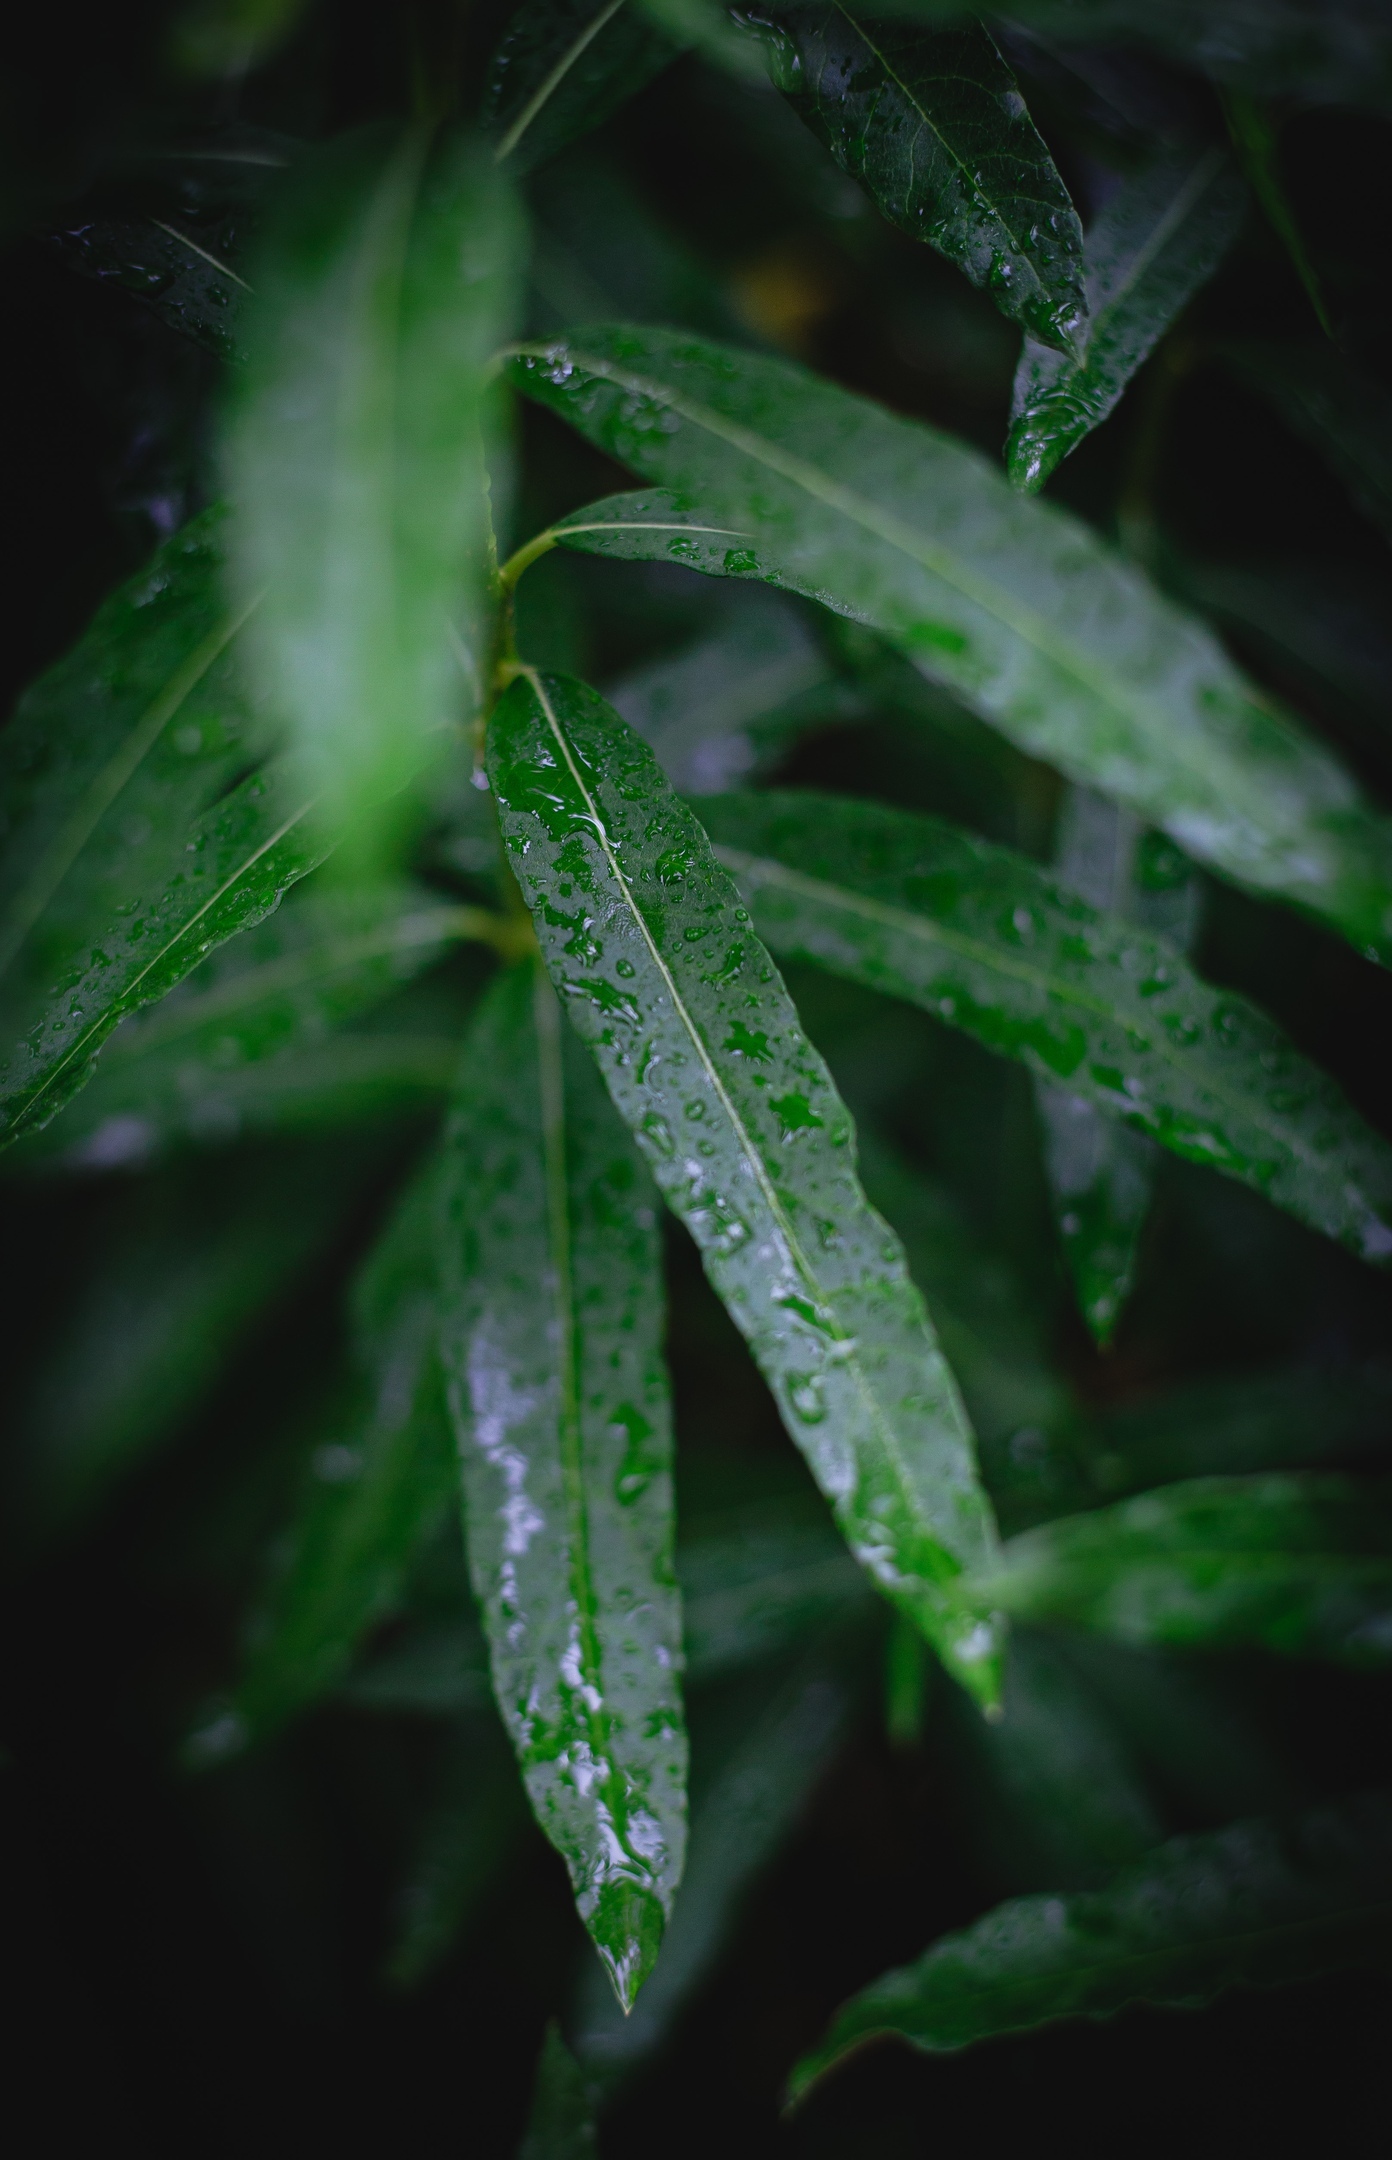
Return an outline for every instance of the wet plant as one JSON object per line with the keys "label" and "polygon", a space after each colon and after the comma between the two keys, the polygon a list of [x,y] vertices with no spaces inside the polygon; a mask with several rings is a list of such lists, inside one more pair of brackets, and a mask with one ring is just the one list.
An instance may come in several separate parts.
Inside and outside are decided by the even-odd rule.
{"label": "wet plant", "polygon": [[[1374,6],[1024,3],[1002,20],[943,4],[568,0],[391,9],[183,0],[73,54],[33,30],[8,201],[31,495],[89,538],[20,570],[0,775],[1,1188],[22,1270],[9,1390],[10,1794],[22,1841],[86,1837],[92,1773],[54,1702],[87,1702],[116,1797],[102,1841],[118,1878],[143,1813],[179,1827],[135,1936],[153,1973],[190,1898],[209,1973],[236,1938],[254,2058],[279,2034],[375,2032],[470,2090],[479,2152],[704,2151],[713,2127],[753,2151],[915,2151],[998,2053],[1061,2079],[1086,2019],[1102,2065],[1249,2014],[1260,2042],[1328,2012],[1347,2063],[1392,1921],[1389,1047],[1392,885],[1386,586],[1392,447],[1378,189],[1392,104],[1392,26]],[[98,1898],[78,1964],[132,1924]]]}

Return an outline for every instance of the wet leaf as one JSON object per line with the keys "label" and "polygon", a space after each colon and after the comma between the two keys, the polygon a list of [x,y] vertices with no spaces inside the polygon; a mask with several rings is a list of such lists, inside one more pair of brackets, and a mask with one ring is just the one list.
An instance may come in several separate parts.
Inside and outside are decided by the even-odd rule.
{"label": "wet leaf", "polygon": [[[246,1131],[323,1119],[331,1096],[376,1088],[389,1094],[398,1075],[409,1095],[425,1083],[443,1091],[452,1076],[458,1047],[442,1041],[422,1058],[419,1040],[378,1039],[375,1067],[357,1040],[330,1048],[337,1029],[375,1006],[467,936],[490,936],[497,917],[446,902],[416,886],[312,887],[207,959],[154,1010],[128,1018],[107,1046],[94,1082],[45,1131],[19,1146],[14,1168],[58,1160],[71,1169],[141,1166],[181,1143],[226,1141]],[[296,1119],[296,1101],[314,1098],[315,1115]]]}
{"label": "wet leaf", "polygon": [[946,256],[1009,317],[1061,352],[1080,351],[1086,336],[1082,228],[1067,189],[1029,114],[1012,71],[982,23],[935,31],[844,4],[776,9],[766,17],[770,72],[777,87],[894,224]]}
{"label": "wet leaf", "polygon": [[1367,1666],[1384,1665],[1392,1654],[1392,1511],[1385,1486],[1334,1476],[1201,1478],[1142,1494],[1106,1509],[1037,1527],[1006,1544],[1001,1571],[982,1586],[981,1597],[1021,1617],[1085,1628],[1134,1644],[1166,1643],[1189,1646],[1256,1645],[1285,1654]]}
{"label": "wet leaf", "polygon": [[607,119],[677,57],[681,45],[633,0],[526,0],[512,18],[490,64],[484,111],[498,135],[496,159],[518,173],[534,168]]}
{"label": "wet leaf", "polygon": [[249,286],[227,251],[219,254],[213,235],[188,233],[182,226],[151,218],[107,216],[89,219],[54,236],[56,248],[68,267],[97,282],[117,286],[150,308],[160,319],[222,359],[242,359],[240,316]]}
{"label": "wet leaf", "polygon": [[686,1746],[679,1695],[680,1605],[673,1568],[670,1415],[662,1351],[663,1301],[657,1201],[642,1165],[538,968],[526,962],[492,988],[471,1031],[452,1120],[444,1185],[442,1344],[462,1465],[471,1574],[490,1638],[495,1692],[539,1822],[568,1865],[579,1910],[625,2009],[650,1971],[681,1870],[685,1833]]}
{"label": "wet leaf", "polygon": [[330,814],[371,818],[386,846],[384,823],[406,811],[382,807],[449,745],[470,710],[469,655],[480,653],[487,522],[481,439],[485,365],[509,324],[519,233],[511,200],[482,144],[459,132],[437,141],[422,127],[404,134],[375,129],[338,139],[301,159],[278,198],[250,272],[256,293],[245,314],[249,364],[239,381],[225,453],[234,507],[230,538],[234,588],[248,601],[260,594],[247,662],[291,737],[303,775]]}
{"label": "wet leaf", "polygon": [[1084,255],[1089,326],[1081,356],[1070,359],[1027,337],[1015,375],[1006,468],[1015,486],[1032,492],[1116,405],[1132,377],[1199,288],[1211,277],[1239,231],[1247,195],[1227,156],[1212,147],[1186,145],[1164,151],[1137,172],[1124,178],[1088,232]]}
{"label": "wet leaf", "polygon": [[[1344,768],[1251,690],[1212,638],[1072,516],[1015,495],[1004,477],[969,448],[778,361],[662,330],[605,327],[519,350],[510,365],[517,385],[645,479],[671,491],[667,515],[688,519],[688,537],[650,533],[646,553],[716,575],[766,578],[878,629],[1030,754],[1125,803],[1194,856],[1255,890],[1285,898],[1333,924],[1374,957],[1392,957],[1392,825],[1366,809]],[[643,532],[582,534],[577,514],[567,544],[601,553],[642,553]],[[650,495],[633,523],[658,524]],[[732,540],[701,532],[704,525],[749,534]]]}
{"label": "wet leaf", "polygon": [[1046,1895],[1015,1899],[929,1949],[918,1963],[884,1975],[842,2007],[821,2046],[796,2066],[790,2090],[796,2098],[853,2048],[879,2036],[897,2036],[928,2052],[950,2052],[994,2035],[1027,2030],[1064,2017],[1107,2018],[1134,2002],[1196,2009],[1232,1987],[1303,1979],[1375,1958],[1392,1904],[1392,1806],[1380,1795],[1367,1795],[1312,1813],[1288,1828],[1256,1820],[1214,1834],[1176,1839],[1123,1873],[1106,1889],[1069,1897]]}
{"label": "wet leaf", "polygon": [[814,961],[877,990],[904,997],[1186,1158],[1231,1174],[1371,1261],[1392,1258],[1392,1149],[1360,1119],[1329,1078],[1309,1063],[1246,1001],[1200,982],[1176,948],[1097,912],[1027,860],[916,813],[800,791],[707,799],[702,816],[753,912],[755,926],[778,953]]}
{"label": "wet leaf", "polygon": [[217,1762],[262,1738],[338,1684],[366,1632],[398,1604],[411,1560],[449,1512],[457,1483],[436,1352],[438,1309],[434,1272],[434,1211],[439,1171],[433,1158],[408,1188],[353,1286],[353,1340],[361,1387],[337,1430],[314,1449],[301,1502],[273,1583],[251,1633],[245,1664],[231,1701],[206,1719],[187,1745],[195,1763]]}
{"label": "wet leaf", "polygon": [[693,1233],[710,1280],[752,1348],[786,1424],[834,1508],[852,1549],[887,1594],[915,1617],[958,1677],[990,1698],[995,1684],[991,1630],[964,1626],[952,1587],[961,1569],[992,1550],[994,1532],[961,1402],[893,1233],[868,1206],[856,1177],[852,1123],[701,828],[667,783],[650,752],[596,694],[573,680],[524,671],[500,703],[490,728],[489,769],[510,854],[553,978],[669,1204]]}
{"label": "wet leaf", "polygon": [[728,1700],[696,1715],[695,1773],[690,1844],[682,1888],[651,1979],[629,2018],[620,2017],[611,1997],[587,1979],[581,1985],[575,2021],[577,2051],[585,2066],[610,2086],[617,2085],[656,2052],[718,1959],[739,1917],[743,1897],[793,1827],[846,1735],[855,1706],[855,1634],[835,1630],[808,1647],[792,1667],[752,1681]]}

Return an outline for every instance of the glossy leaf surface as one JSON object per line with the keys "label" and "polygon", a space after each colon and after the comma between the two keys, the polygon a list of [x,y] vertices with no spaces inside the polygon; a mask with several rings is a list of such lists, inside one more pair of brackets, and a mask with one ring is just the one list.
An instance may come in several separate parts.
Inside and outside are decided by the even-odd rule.
{"label": "glossy leaf surface", "polygon": [[712,798],[701,806],[706,823],[751,907],[756,927],[777,951],[817,962],[870,987],[909,999],[1185,1157],[1241,1178],[1296,1215],[1374,1261],[1392,1255],[1392,1150],[1357,1117],[1325,1075],[1310,1065],[1245,1001],[1199,982],[1175,948],[1096,912],[1026,860],[926,817],[801,791]]}
{"label": "glossy leaf surface", "polygon": [[366,1631],[394,1608],[411,1559],[448,1512],[456,1484],[436,1351],[438,1312],[434,1278],[434,1208],[438,1171],[432,1161],[408,1189],[353,1288],[353,1335],[363,1398],[349,1407],[339,1430],[315,1447],[299,1510],[276,1581],[252,1633],[246,1663],[231,1702],[193,1736],[188,1751],[194,1761],[216,1761],[272,1731],[339,1681]]}
{"label": "glossy leaf surface", "polygon": [[[375,1071],[353,1066],[359,1043],[344,1046],[341,1065],[331,1044],[336,1031],[436,961],[461,938],[489,931],[494,919],[482,911],[452,905],[418,887],[370,884],[358,890],[314,888],[210,956],[153,1011],[129,1017],[104,1052],[98,1075],[61,1117],[22,1148],[15,1165],[59,1159],[72,1168],[128,1167],[145,1164],[181,1141],[220,1140],[275,1123],[278,1107],[294,1122],[294,1095],[314,1093],[323,1108],[327,1083],[345,1096],[354,1084],[390,1088],[394,1069],[409,1083],[411,1048],[383,1037]],[[289,1072],[258,1089],[257,1080],[285,1064]],[[441,1087],[451,1078],[455,1051],[449,1054]]]}
{"label": "glossy leaf surface", "polygon": [[342,816],[375,812],[445,746],[469,710],[468,653],[478,654],[485,565],[486,513],[480,438],[484,367],[508,326],[519,237],[512,202],[481,144],[458,132],[437,142],[419,127],[403,136],[374,130],[339,139],[303,158],[280,197],[251,272],[256,294],[246,313],[248,366],[240,382],[225,455],[235,510],[230,534],[234,586],[246,599],[263,594],[248,652],[256,677],[289,732],[311,790]]}
{"label": "glossy leaf surface", "polygon": [[709,1975],[740,1915],[741,1900],[793,1827],[845,1737],[855,1710],[855,1634],[835,1630],[810,1646],[792,1666],[754,1680],[695,1724],[695,1781],[689,1854],[682,1888],[651,1980],[627,2020],[596,1985],[582,1984],[575,2022],[578,2054],[607,2086],[618,2085],[659,2048],[695,1992]]}
{"label": "glossy leaf surface", "polygon": [[1122,1874],[1106,1889],[1070,1897],[1047,1895],[1016,1899],[932,1947],[917,1964],[883,1975],[840,2010],[822,2046],[799,2064],[790,2083],[795,2097],[852,2049],[876,2037],[895,2035],[928,2052],[949,2052],[998,2034],[1021,2031],[1064,2017],[1105,2018],[1135,2002],[1194,2009],[1232,1987],[1306,1978],[1372,1957],[1392,1906],[1392,1810],[1384,1797],[1369,1794],[1310,1815],[1287,1830],[1262,1822],[1241,1823],[1212,1835],[1176,1839]]}
{"label": "glossy leaf surface", "polygon": [[684,1847],[686,1747],[679,1695],[680,1607],[673,1566],[670,1415],[662,1346],[662,1282],[657,1201],[641,1162],[538,968],[525,962],[492,988],[471,1031],[450,1129],[442,1224],[442,1346],[462,1467],[471,1575],[490,1638],[495,1693],[540,1824],[568,1864],[579,1911],[626,2009],[651,1968],[681,1870]]}
{"label": "glossy leaf surface", "polygon": [[1006,1544],[1001,1570],[981,1595],[1022,1617],[1091,1629],[1129,1642],[1205,1646],[1244,1644],[1356,1665],[1381,1666],[1392,1654],[1392,1509],[1383,1485],[1314,1475],[1241,1479],[1203,1478],[1145,1493],[1110,1508],[1037,1527]]}
{"label": "glossy leaf surface", "polygon": [[1165,152],[1121,183],[1087,234],[1085,253],[1088,330],[1079,358],[1067,357],[1027,337],[1016,373],[1005,462],[1013,483],[1028,492],[1040,487],[1058,464],[1112,411],[1132,377],[1199,288],[1212,275],[1239,231],[1247,193],[1223,152],[1207,147],[1182,147]]}
{"label": "glossy leaf surface", "polygon": [[[1363,807],[1352,780],[1333,757],[1257,697],[1213,640],[1073,517],[1016,495],[1003,475],[969,448],[781,362],[662,330],[608,326],[520,350],[510,365],[516,384],[648,481],[674,492],[670,514],[688,517],[690,537],[651,534],[646,553],[716,575],[766,578],[878,629],[1029,753],[1128,805],[1197,858],[1261,892],[1273,892],[1323,917],[1376,957],[1392,955],[1392,826]],[[602,532],[585,541],[575,519],[572,544],[600,553],[641,551],[636,528],[615,548]],[[701,535],[702,524],[749,534],[733,541]]]}
{"label": "glossy leaf surface", "polygon": [[634,0],[528,0],[514,15],[491,61],[484,113],[498,133],[496,158],[516,172],[528,171],[604,121],[675,58],[680,47]]}
{"label": "glossy leaf surface", "polygon": [[710,1280],[754,1352],[790,1433],[805,1454],[853,1549],[885,1592],[918,1620],[958,1676],[989,1698],[994,1688],[993,1635],[959,1612],[952,1587],[961,1569],[993,1548],[993,1527],[961,1402],[893,1233],[869,1207],[856,1177],[852,1124],[734,890],[692,814],[674,794],[648,750],[596,694],[573,680],[524,672],[501,701],[490,728],[489,768],[505,837],[553,979],[669,1204],[693,1233]]}
{"label": "glossy leaf surface", "polygon": [[767,17],[770,72],[778,88],[893,223],[950,259],[1008,315],[1050,346],[1072,354],[1086,338],[1082,228],[1064,182],[1031,119],[1013,74],[984,25],[973,23],[934,32],[845,3],[778,9]]}

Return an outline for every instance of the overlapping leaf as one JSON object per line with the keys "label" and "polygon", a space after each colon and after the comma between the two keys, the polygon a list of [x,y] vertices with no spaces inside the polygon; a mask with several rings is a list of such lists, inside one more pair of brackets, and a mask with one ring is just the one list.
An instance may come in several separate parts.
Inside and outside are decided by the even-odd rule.
{"label": "overlapping leaf", "polygon": [[1374,1261],[1392,1256],[1392,1149],[1365,1125],[1328,1078],[1306,1062],[1246,1001],[1201,983],[1174,947],[1096,912],[1026,860],[929,818],[876,805],[800,792],[711,798],[701,806],[705,821],[750,905],[758,932],[780,952],[815,961],[876,989],[906,997],[1183,1156],[1239,1177],[1288,1210]]}
{"label": "overlapping leaf", "polygon": [[1001,1570],[981,1585],[981,1599],[1023,1617],[1096,1630],[1129,1642],[1201,1646],[1248,1644],[1355,1665],[1384,1666],[1392,1655],[1392,1509],[1385,1484],[1312,1475],[1198,1479],[1158,1489],[1088,1515],[1069,1517],[1024,1533],[1004,1547]]}
{"label": "overlapping leaf", "polygon": [[530,170],[605,120],[675,58],[681,46],[632,0],[527,0],[512,18],[490,64],[484,111],[498,133],[496,158],[518,172]]}
{"label": "overlapping leaf", "polygon": [[1171,149],[1123,180],[1087,235],[1085,255],[1088,327],[1081,355],[1068,358],[1027,336],[1016,374],[1005,463],[1013,483],[1027,491],[1040,487],[1055,468],[1114,408],[1131,378],[1198,289],[1213,274],[1239,230],[1247,196],[1228,158],[1220,151],[1203,146]]}
{"label": "overlapping leaf", "polygon": [[1259,891],[1280,895],[1329,921],[1375,957],[1392,956],[1392,827],[1363,805],[1352,780],[1333,757],[1259,699],[1207,633],[1173,607],[1080,522],[1043,503],[1021,499],[978,453],[781,362],[661,330],[602,327],[517,351],[512,378],[615,458],[676,495],[666,514],[688,518],[688,537],[660,534],[652,497],[634,499],[633,528],[619,541],[574,519],[566,545],[678,561],[715,575],[764,577],[874,626],[1032,755],[1124,802],[1198,858]]}
{"label": "overlapping leaf", "polygon": [[552,975],[669,1203],[693,1232],[709,1276],[747,1340],[853,1548],[886,1592],[914,1615],[960,1676],[989,1696],[994,1685],[992,1632],[964,1623],[951,1587],[961,1568],[992,1547],[990,1508],[976,1478],[969,1426],[892,1232],[868,1207],[855,1176],[851,1122],[699,825],[671,790],[648,750],[597,695],[576,681],[524,672],[501,701],[490,730],[489,766],[505,836]]}
{"label": "overlapping leaf", "polygon": [[486,508],[481,456],[481,409],[486,363],[508,325],[520,236],[510,198],[482,144],[458,132],[433,145],[426,128],[400,135],[372,130],[336,140],[302,160],[279,199],[251,274],[256,291],[245,316],[249,363],[240,383],[226,453],[235,511],[230,534],[234,585],[247,601],[261,594],[247,659],[290,733],[303,774],[339,815],[389,818],[382,802],[403,788],[468,715],[468,653],[478,659],[486,564]]}
{"label": "overlapping leaf", "polygon": [[842,2007],[821,2046],[796,2066],[790,2086],[796,2098],[852,2049],[881,2036],[897,2036],[928,2052],[945,2052],[1066,2017],[1106,2018],[1135,2002],[1193,2009],[1233,1987],[1302,1979],[1376,1958],[1392,1909],[1392,1808],[1383,1796],[1367,1795],[1312,1814],[1287,1829],[1264,1821],[1237,1824],[1216,1834],[1177,1839],[1120,1875],[1108,1889],[1077,1895],[1018,1898],[930,1948],[918,1963],[884,1975]]}
{"label": "overlapping leaf", "polygon": [[442,1343],[463,1473],[471,1573],[489,1633],[496,1695],[539,1821],[568,1864],[580,1912],[626,2009],[652,1966],[683,1862],[686,1748],[677,1681],[680,1658],[679,1602],[673,1570],[669,1405],[662,1356],[661,1265],[656,1197],[633,1147],[534,962],[507,973],[487,996],[470,1036],[450,1133],[444,1193]]}
{"label": "overlapping leaf", "polygon": [[1086,336],[1082,228],[1066,187],[1026,108],[1013,74],[985,27],[976,22],[934,32],[863,11],[850,0],[762,12],[773,80],[847,171],[860,180],[892,223],[940,251],[1037,338],[1067,354],[1080,352]]}
{"label": "overlapping leaf", "polygon": [[75,1168],[142,1165],[181,1141],[222,1140],[279,1123],[318,1122],[336,1093],[346,1102],[357,1091],[391,1093],[396,1079],[406,1095],[448,1083],[457,1051],[446,1040],[423,1054],[419,1038],[382,1037],[364,1053],[359,1038],[331,1049],[333,1032],[380,1002],[466,936],[490,937],[503,920],[480,910],[450,904],[418,887],[373,883],[359,890],[306,888],[304,896],[214,953],[152,1013],[129,1017],[106,1050],[96,1079],[45,1132],[21,1146],[15,1166],[57,1159]]}

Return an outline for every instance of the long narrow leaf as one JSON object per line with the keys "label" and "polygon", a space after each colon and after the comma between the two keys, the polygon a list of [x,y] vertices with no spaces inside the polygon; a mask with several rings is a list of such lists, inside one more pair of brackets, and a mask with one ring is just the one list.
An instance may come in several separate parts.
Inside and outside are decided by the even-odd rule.
{"label": "long narrow leaf", "polygon": [[993,1528],[961,1403],[893,1234],[869,1207],[856,1178],[851,1121],[698,823],[672,791],[649,751],[596,694],[573,680],[524,672],[501,701],[490,728],[489,767],[505,836],[553,978],[669,1203],[694,1235],[710,1278],[747,1340],[859,1559],[918,1621],[967,1685],[994,1692],[992,1630],[964,1624],[952,1587],[962,1567],[993,1548]]}
{"label": "long narrow leaf", "polygon": [[1240,1178],[1300,1218],[1376,1262],[1392,1257],[1392,1148],[1366,1126],[1336,1088],[1245,1001],[1201,983],[1175,948],[1097,913],[1028,861],[929,818],[876,805],[800,792],[709,798],[702,812],[765,937],[778,950],[911,1000],[1187,1158]]}
{"label": "long narrow leaf", "polygon": [[1084,353],[1074,361],[1027,337],[1015,378],[1005,464],[1015,486],[1030,491],[1040,487],[1056,467],[1115,407],[1131,378],[1198,289],[1211,277],[1238,233],[1247,195],[1229,160],[1219,149],[1185,147],[1166,151],[1121,184],[1088,233],[1085,252],[1089,325]]}
{"label": "long narrow leaf", "polygon": [[539,968],[524,962],[491,990],[471,1032],[451,1127],[444,1193],[442,1344],[462,1465],[471,1573],[490,1639],[495,1691],[539,1822],[568,1864],[579,1910],[622,2003],[628,2008],[652,1965],[680,1873],[684,1848],[686,1746],[678,1689],[681,1621],[673,1567],[669,1404],[662,1356],[661,1268],[656,1194]]}
{"label": "long narrow leaf", "polygon": [[375,130],[341,139],[305,157],[282,194],[251,276],[257,291],[247,310],[248,365],[240,385],[226,455],[235,507],[230,541],[236,590],[261,596],[248,654],[271,705],[289,728],[304,774],[340,815],[383,814],[382,801],[404,787],[468,715],[468,688],[461,647],[477,656],[486,564],[486,510],[480,436],[485,365],[508,325],[519,236],[510,198],[481,143],[454,133],[433,149],[426,129],[400,137]]}
{"label": "long narrow leaf", "polygon": [[932,1947],[917,1964],[886,1974],[841,2009],[822,2045],[796,2066],[790,2088],[796,2098],[853,2048],[880,2036],[897,2036],[928,2052],[950,2052],[994,2035],[1022,2031],[1065,2017],[1106,2018],[1136,2002],[1194,2009],[1238,1985],[1269,1986],[1376,1959],[1392,1906],[1392,1808],[1383,1796],[1368,1795],[1314,1813],[1287,1830],[1265,1822],[1241,1823],[1214,1835],[1178,1839],[1119,1876],[1109,1889],[1070,1897],[1047,1895],[1016,1899]]}
{"label": "long narrow leaf", "polygon": [[[879,629],[1032,755],[1124,802],[1198,858],[1259,891],[1277,894],[1329,921],[1373,956],[1392,957],[1392,826],[1363,807],[1352,779],[1330,755],[1256,696],[1211,638],[1074,518],[1022,497],[976,452],[779,361],[659,330],[606,326],[517,351],[513,380],[621,462],[679,497],[666,513],[687,516],[690,535],[632,532],[616,547],[607,533],[575,530],[566,544],[595,552],[644,553],[720,575],[768,578]],[[745,536],[702,536],[701,525]]]}
{"label": "long narrow leaf", "polygon": [[841,0],[836,4],[774,9],[766,19],[771,74],[776,85],[894,224],[946,255],[1009,316],[1050,346],[1074,355],[1086,339],[1082,228],[1064,182],[1029,115],[1014,76],[983,24],[935,31],[889,20]]}
{"label": "long narrow leaf", "polygon": [[1314,1475],[1197,1479],[1137,1496],[1106,1509],[1037,1527],[1006,1544],[1000,1570],[980,1585],[981,1600],[1022,1617],[1086,1628],[1136,1644],[1257,1645],[1280,1652],[1366,1666],[1384,1666],[1392,1655],[1392,1509],[1385,1484]]}
{"label": "long narrow leaf", "polygon": [[519,173],[530,170],[600,124],[674,60],[680,48],[633,0],[526,0],[513,17],[490,63],[484,114],[498,132],[495,158]]}

